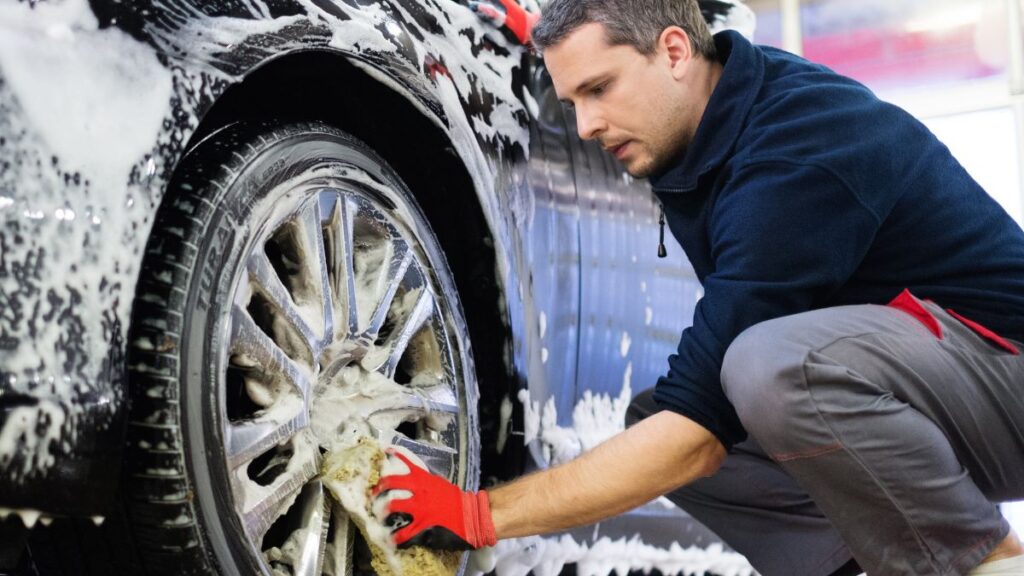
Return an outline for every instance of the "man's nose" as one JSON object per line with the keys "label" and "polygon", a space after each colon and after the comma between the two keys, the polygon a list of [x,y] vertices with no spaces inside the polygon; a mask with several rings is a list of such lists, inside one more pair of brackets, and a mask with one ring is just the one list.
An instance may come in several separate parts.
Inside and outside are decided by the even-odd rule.
{"label": "man's nose", "polygon": [[577,105],[576,110],[576,116],[578,132],[581,139],[586,140],[590,140],[597,137],[606,130],[605,123],[601,117],[592,110]]}

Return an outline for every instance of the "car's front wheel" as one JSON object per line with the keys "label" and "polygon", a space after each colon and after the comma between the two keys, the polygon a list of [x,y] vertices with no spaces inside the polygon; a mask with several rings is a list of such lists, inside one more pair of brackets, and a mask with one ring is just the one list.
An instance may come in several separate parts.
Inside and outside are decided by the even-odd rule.
{"label": "car's front wheel", "polygon": [[180,165],[153,227],[133,308],[128,354],[131,400],[125,496],[134,538],[148,573],[346,575],[365,567],[358,535],[346,513],[319,481],[322,455],[364,434],[412,449],[437,473],[469,489],[477,484],[479,449],[475,422],[477,391],[467,332],[454,283],[434,235],[411,194],[385,162],[355,138],[325,125],[304,124],[274,127],[235,125],[206,138]]}

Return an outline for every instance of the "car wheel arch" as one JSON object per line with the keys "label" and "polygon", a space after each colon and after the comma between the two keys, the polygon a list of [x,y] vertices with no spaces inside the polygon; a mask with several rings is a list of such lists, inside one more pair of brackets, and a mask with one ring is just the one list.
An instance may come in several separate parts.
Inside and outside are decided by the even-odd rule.
{"label": "car wheel arch", "polygon": [[306,50],[279,55],[259,65],[219,96],[205,114],[184,150],[192,150],[207,138],[239,122],[321,122],[345,131],[365,142],[387,162],[407,184],[433,228],[452,271],[469,326],[480,390],[480,418],[483,452],[482,479],[507,480],[521,472],[526,450],[513,450],[511,445],[500,455],[495,450],[500,424],[522,430],[522,410],[515,410],[511,424],[500,417],[502,401],[514,397],[523,383],[509,363],[514,340],[506,302],[515,288],[501,286],[494,237],[502,232],[493,230],[485,216],[477,185],[436,118],[429,118],[423,108],[410,101],[411,96],[400,93],[376,79],[351,61],[357,56],[334,50]]}

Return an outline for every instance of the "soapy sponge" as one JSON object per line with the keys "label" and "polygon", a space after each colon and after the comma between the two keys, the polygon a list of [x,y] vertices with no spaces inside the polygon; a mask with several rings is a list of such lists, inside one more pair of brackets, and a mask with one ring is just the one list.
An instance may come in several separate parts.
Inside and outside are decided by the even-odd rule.
{"label": "soapy sponge", "polygon": [[[372,554],[371,564],[376,573],[382,576],[455,576],[460,566],[463,554],[450,551],[439,551],[418,547],[397,550],[391,539],[391,530],[383,524],[384,502],[378,502],[376,507],[370,490],[378,483],[383,471],[400,474],[407,471],[404,464],[398,461],[390,462],[379,442],[367,437],[362,437],[352,446],[331,452],[325,457],[322,469],[322,479],[324,484],[347,511],[368,544]],[[404,454],[418,464],[418,457],[404,449]],[[390,497],[402,497],[399,493]]]}

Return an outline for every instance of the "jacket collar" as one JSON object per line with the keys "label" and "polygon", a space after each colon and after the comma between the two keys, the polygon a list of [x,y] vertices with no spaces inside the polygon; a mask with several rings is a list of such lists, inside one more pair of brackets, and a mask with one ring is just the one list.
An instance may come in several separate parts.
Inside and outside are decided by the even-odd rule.
{"label": "jacket collar", "polygon": [[724,163],[738,138],[763,81],[764,73],[763,54],[739,33],[728,30],[714,36],[719,59],[724,65],[724,71],[709,101],[692,143],[684,152],[681,160],[662,173],[652,176],[650,181],[655,192],[688,192],[696,188],[699,177]]}

